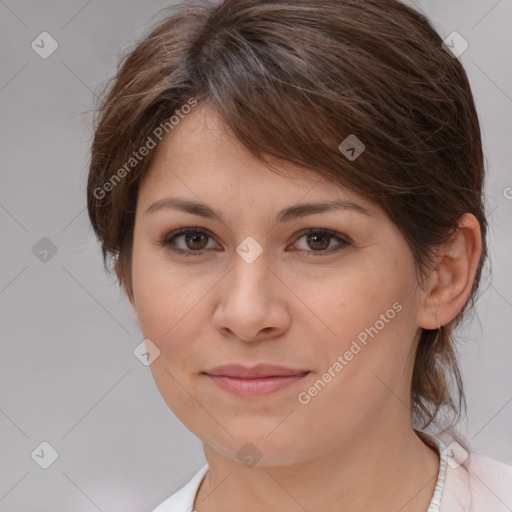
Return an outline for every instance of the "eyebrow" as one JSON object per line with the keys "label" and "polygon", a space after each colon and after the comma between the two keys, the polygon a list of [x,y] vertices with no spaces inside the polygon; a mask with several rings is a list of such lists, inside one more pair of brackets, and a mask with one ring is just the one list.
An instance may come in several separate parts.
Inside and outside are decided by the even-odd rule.
{"label": "eyebrow", "polygon": [[[277,217],[277,222],[284,222],[314,214],[335,210],[351,211],[369,216],[372,216],[368,209],[356,203],[343,200],[335,200],[331,201],[323,202],[304,203],[288,207],[280,211]],[[166,209],[174,209],[207,218],[224,222],[222,214],[216,210],[205,204],[173,197],[166,197],[155,202],[147,208],[145,213],[147,214]]]}

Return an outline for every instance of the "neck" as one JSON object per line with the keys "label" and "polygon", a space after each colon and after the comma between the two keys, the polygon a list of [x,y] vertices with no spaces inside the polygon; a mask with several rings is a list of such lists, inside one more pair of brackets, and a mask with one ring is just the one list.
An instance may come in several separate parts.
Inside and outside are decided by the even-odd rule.
{"label": "neck", "polygon": [[440,459],[434,449],[427,446],[415,433],[410,423],[404,422],[401,416],[403,428],[397,428],[396,423],[387,425],[380,421],[378,426],[370,425],[360,430],[348,440],[344,439],[316,459],[285,466],[254,466],[249,468],[236,461],[227,458],[205,445],[205,454],[210,466],[197,495],[194,508],[200,512],[233,512],[241,510],[252,512],[260,511],[275,512],[293,508],[306,510],[310,512],[333,512],[341,510],[364,510],[368,512],[415,512],[427,510],[435,488]]}

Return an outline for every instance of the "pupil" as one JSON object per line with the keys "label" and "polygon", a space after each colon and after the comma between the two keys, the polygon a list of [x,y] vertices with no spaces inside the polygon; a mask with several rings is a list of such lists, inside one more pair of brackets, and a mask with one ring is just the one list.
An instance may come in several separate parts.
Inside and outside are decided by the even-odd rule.
{"label": "pupil", "polygon": [[[198,233],[191,233],[193,234],[188,234],[186,237],[186,241],[188,245],[192,238],[192,247],[189,248],[200,249],[204,248],[204,246],[202,246],[198,247],[194,245],[198,240],[196,239],[203,237],[203,239],[205,238],[204,234]],[[201,245],[200,241],[198,245]]]}
{"label": "pupil", "polygon": [[[326,249],[329,245],[329,236],[325,234],[313,234],[308,236],[308,244],[310,244],[311,240],[313,244],[312,248],[316,250]],[[324,243],[326,241],[328,242],[323,244],[320,243],[321,247],[314,247],[314,244],[317,243],[314,239],[318,239],[316,238],[324,239]]]}

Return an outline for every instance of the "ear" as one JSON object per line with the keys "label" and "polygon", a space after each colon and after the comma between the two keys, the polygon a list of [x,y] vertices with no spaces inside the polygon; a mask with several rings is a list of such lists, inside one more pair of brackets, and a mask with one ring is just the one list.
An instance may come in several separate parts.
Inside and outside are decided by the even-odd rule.
{"label": "ear", "polygon": [[481,253],[481,234],[480,225],[475,216],[469,213],[465,213],[458,219],[458,228],[447,243],[439,248],[437,259],[437,268],[433,273],[417,318],[418,326],[427,329],[436,329],[451,322],[464,306],[470,294],[474,280]]}

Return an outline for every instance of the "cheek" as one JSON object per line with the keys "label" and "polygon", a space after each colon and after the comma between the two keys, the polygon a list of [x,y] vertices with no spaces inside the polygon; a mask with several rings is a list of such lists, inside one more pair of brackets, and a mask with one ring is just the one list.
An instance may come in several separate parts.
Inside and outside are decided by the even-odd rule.
{"label": "cheek", "polygon": [[192,267],[171,266],[160,253],[149,248],[142,247],[134,250],[132,272],[133,288],[139,320],[144,337],[150,339],[161,351],[160,364],[164,364],[171,371],[184,376],[197,370],[197,361],[193,354],[198,351],[197,340],[201,340],[201,333],[210,322],[212,313],[208,308],[207,294],[218,280],[218,276],[214,275],[197,276]]}
{"label": "cheek", "polygon": [[175,331],[181,327],[179,320],[185,315],[186,311],[183,311],[189,301],[187,288],[179,273],[171,273],[154,254],[150,249],[139,248],[135,245],[133,257],[132,272],[133,289],[139,320],[145,337],[150,338],[162,351],[167,344],[165,340],[172,337]]}
{"label": "cheek", "polygon": [[[378,265],[371,263],[345,270],[334,279],[325,280],[323,286],[303,290],[304,295],[321,321],[323,335],[321,344],[317,348],[322,355],[322,363],[327,371],[338,361],[336,374],[338,378],[334,379],[340,388],[354,385],[352,397],[360,397],[371,391],[371,387],[376,384],[376,377],[372,375],[371,370],[387,382],[404,377],[403,370],[409,355],[414,334],[415,294],[411,293],[410,283],[414,282],[413,269],[406,265],[396,263],[391,259],[381,258]],[[342,356],[341,364],[337,356]]]}
{"label": "cheek", "polygon": [[395,311],[392,307],[402,294],[394,284],[382,276],[382,269],[374,269],[366,267],[342,269],[339,273],[332,272],[331,276],[315,287],[309,287],[299,292],[306,298],[305,302],[309,305],[318,318],[317,322],[324,325],[325,339],[331,348],[341,348],[373,325],[380,319],[380,315],[390,309],[388,316],[394,316]]}
{"label": "cheek", "polygon": [[150,366],[155,383],[165,402],[189,430],[197,434],[197,425],[207,421],[204,411],[195,400],[191,400],[190,394],[194,387],[194,372],[197,372],[197,362],[194,356],[197,350],[194,340],[200,339],[199,330],[204,323],[197,318],[200,314],[200,300],[202,293],[194,288],[194,281],[186,278],[183,272],[169,272],[169,268],[148,251],[135,250],[133,255],[132,280],[138,315],[144,337],[149,339],[160,349],[160,354]]}

